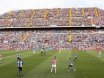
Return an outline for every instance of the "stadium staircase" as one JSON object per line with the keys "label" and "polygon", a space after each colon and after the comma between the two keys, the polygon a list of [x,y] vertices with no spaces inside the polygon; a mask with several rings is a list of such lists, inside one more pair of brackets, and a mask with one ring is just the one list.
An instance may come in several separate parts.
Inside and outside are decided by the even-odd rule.
{"label": "stadium staircase", "polygon": [[[12,20],[10,20],[7,25],[7,27],[10,27]],[[7,19],[9,19],[12,13],[12,11],[8,14]]]}
{"label": "stadium staircase", "polygon": [[35,12],[36,14],[36,10],[34,10],[31,16],[31,19],[35,18],[34,17]]}
{"label": "stadium staircase", "polygon": [[69,13],[69,17],[70,15],[69,21],[69,25],[72,26],[72,10],[70,8]]}
{"label": "stadium staircase", "polygon": [[12,20],[10,20],[7,25],[7,27],[10,27]]}
{"label": "stadium staircase", "polygon": [[27,26],[30,26],[31,21],[34,17],[34,15],[36,12],[36,10],[34,10],[31,16],[29,22],[28,20]]}
{"label": "stadium staircase", "polygon": [[92,30],[92,34],[94,34],[94,32],[96,31]]}
{"label": "stadium staircase", "polygon": [[69,30],[69,42],[72,42],[72,30]]}
{"label": "stadium staircase", "polygon": [[[47,9],[44,13],[43,17],[45,20],[47,17],[47,15],[48,11]],[[48,26],[50,26],[50,20],[47,19],[48,21]]]}
{"label": "stadium staircase", "polygon": [[82,16],[85,17],[85,12],[83,7],[82,10]]}
{"label": "stadium staircase", "polygon": [[[42,18],[46,19],[47,18],[47,15],[48,11],[47,9],[44,13],[44,17]],[[50,20],[47,19],[48,21],[48,26],[50,26]]]}
{"label": "stadium staircase", "polygon": [[71,9],[69,10],[70,18],[72,18],[72,10]]}
{"label": "stadium staircase", "polygon": [[27,31],[22,40],[22,42],[24,42],[29,34],[30,31]]}
{"label": "stadium staircase", "polygon": [[31,20],[29,20],[27,24],[27,26],[31,26],[30,25]]}
{"label": "stadium staircase", "polygon": [[70,17],[69,24],[71,27],[72,25],[72,19]]}
{"label": "stadium staircase", "polygon": [[60,13],[60,9],[58,9],[57,12],[56,18],[58,18]]}
{"label": "stadium staircase", "polygon": [[98,11],[96,7],[95,9],[96,17],[99,17]]}
{"label": "stadium staircase", "polygon": [[9,13],[8,14],[7,19],[9,19],[12,13],[12,11]]}
{"label": "stadium staircase", "polygon": [[90,20],[90,21],[93,27],[94,24],[94,21],[92,17]]}
{"label": "stadium staircase", "polygon": [[8,35],[10,33],[6,32],[5,31],[5,35]]}
{"label": "stadium staircase", "polygon": [[44,13],[44,20],[47,16],[48,10],[47,9]]}
{"label": "stadium staircase", "polygon": [[19,21],[24,13],[24,10],[23,9],[18,18]]}

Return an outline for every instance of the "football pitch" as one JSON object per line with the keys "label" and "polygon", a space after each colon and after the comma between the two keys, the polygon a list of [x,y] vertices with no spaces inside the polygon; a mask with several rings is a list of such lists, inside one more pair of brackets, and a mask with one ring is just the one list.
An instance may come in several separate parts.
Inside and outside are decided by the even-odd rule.
{"label": "football pitch", "polygon": [[[24,51],[18,51],[20,52],[22,61],[24,62],[23,67],[24,76],[23,77],[19,77],[18,75],[17,60],[17,52],[13,50],[0,50],[0,54],[2,54],[2,63],[0,65],[0,78],[104,78],[104,50],[102,53],[102,58],[98,57],[98,52],[93,50],[89,50],[85,53],[81,50],[64,50],[59,53],[57,50],[51,50],[47,51],[46,56],[45,55],[41,55],[39,51],[38,52],[37,50],[35,55],[31,52],[33,51],[22,50]],[[51,71],[52,60],[54,56],[56,56],[58,61],[56,70],[57,68],[56,74],[53,69],[53,72],[49,72]],[[77,70],[75,71],[72,70],[68,71],[67,70],[69,63],[69,58],[71,57],[73,61],[74,67]],[[77,51],[78,53],[78,58],[75,62],[74,60],[74,56]]]}

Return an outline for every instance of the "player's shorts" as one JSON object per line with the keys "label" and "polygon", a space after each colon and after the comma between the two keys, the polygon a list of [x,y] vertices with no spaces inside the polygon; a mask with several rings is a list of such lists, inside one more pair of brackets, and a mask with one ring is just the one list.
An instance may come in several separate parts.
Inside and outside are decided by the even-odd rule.
{"label": "player's shorts", "polygon": [[43,53],[43,51],[40,52]]}
{"label": "player's shorts", "polygon": [[69,67],[73,67],[73,65],[69,65]]}
{"label": "player's shorts", "polygon": [[52,67],[56,67],[56,63],[55,65],[52,65]]}
{"label": "player's shorts", "polygon": [[74,58],[77,59],[77,57]]}
{"label": "player's shorts", "polygon": [[22,67],[18,67],[18,70],[21,71],[22,71]]}
{"label": "player's shorts", "polygon": [[32,52],[35,53],[35,51]]}
{"label": "player's shorts", "polygon": [[21,58],[19,57],[17,57],[17,60]]}
{"label": "player's shorts", "polygon": [[101,55],[101,53],[98,54]]}
{"label": "player's shorts", "polygon": [[0,58],[1,61],[3,59],[1,58]]}

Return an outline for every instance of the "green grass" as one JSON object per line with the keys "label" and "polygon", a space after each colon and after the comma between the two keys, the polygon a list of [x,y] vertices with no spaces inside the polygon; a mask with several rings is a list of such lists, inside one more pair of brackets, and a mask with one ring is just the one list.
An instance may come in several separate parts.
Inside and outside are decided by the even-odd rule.
{"label": "green grass", "polygon": [[[45,56],[41,55],[40,52],[36,52],[35,56],[34,54],[33,56],[32,51],[19,51],[21,55],[22,60],[24,63],[23,67],[24,77],[21,78],[25,78],[104,78],[104,54],[102,51],[102,57],[100,58],[96,57],[98,56],[98,52],[96,51],[90,50],[85,53],[82,52],[84,51],[78,50],[63,50],[63,52],[62,50],[60,54],[58,51],[47,51],[47,55]],[[17,57],[17,53],[16,51],[12,51],[4,50],[5,51],[0,51],[0,52],[3,56],[2,63],[0,65],[0,78],[20,78],[18,75],[17,63],[16,62]],[[75,61],[73,61],[75,69],[77,70],[75,71],[67,71],[67,68],[69,63],[69,59],[71,56],[73,60],[74,58],[74,56],[77,51],[78,53],[78,59]],[[54,70],[52,73],[50,72],[51,68],[51,62],[53,58],[53,56],[56,56],[58,61],[57,66],[57,73],[54,73]]]}

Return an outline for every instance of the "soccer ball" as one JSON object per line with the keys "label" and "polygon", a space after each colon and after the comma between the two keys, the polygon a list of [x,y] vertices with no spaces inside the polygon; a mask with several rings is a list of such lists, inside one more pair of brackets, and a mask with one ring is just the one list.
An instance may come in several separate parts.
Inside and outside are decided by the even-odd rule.
{"label": "soccer ball", "polygon": [[76,71],[76,69],[73,70]]}

